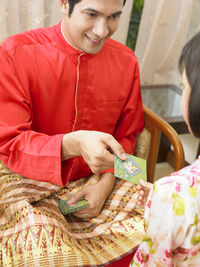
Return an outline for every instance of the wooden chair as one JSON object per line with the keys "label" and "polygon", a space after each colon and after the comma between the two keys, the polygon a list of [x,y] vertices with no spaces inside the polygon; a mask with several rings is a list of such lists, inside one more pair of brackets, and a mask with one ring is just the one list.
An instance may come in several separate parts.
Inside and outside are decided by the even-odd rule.
{"label": "wooden chair", "polygon": [[145,123],[145,128],[141,134],[136,137],[136,144],[135,155],[139,157],[143,158],[147,160],[147,178],[149,182],[153,183],[154,179],[154,175],[159,152],[160,142],[161,133],[165,134],[169,140],[173,147],[174,151],[175,158],[174,171],[178,170],[184,167],[185,163],[183,146],[179,137],[177,133],[167,122],[157,115],[146,106],[143,104],[144,115]]}

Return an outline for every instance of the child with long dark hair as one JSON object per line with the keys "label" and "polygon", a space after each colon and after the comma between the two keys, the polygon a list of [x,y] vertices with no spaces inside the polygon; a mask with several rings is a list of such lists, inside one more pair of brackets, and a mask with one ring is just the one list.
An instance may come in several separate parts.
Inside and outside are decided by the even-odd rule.
{"label": "child with long dark hair", "polygon": [[[145,236],[143,241],[138,248],[135,254],[133,261],[132,266],[142,267],[147,266],[157,266],[161,267],[184,266],[196,267],[200,266],[200,156],[195,162],[179,171],[159,180],[152,187],[152,184],[141,182],[142,187],[140,199],[145,201],[147,194],[146,188],[151,189],[147,200],[145,214]],[[200,137],[200,33],[198,33],[184,46],[179,62],[179,69],[182,75],[183,87],[181,102],[181,107],[184,118],[188,126],[190,132],[196,137]]]}

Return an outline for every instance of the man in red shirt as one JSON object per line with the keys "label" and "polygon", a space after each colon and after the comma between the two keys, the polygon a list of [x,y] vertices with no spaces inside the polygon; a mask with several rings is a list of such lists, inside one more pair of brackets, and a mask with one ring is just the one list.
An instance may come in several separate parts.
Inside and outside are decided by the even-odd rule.
{"label": "man in red shirt", "polygon": [[126,156],[124,152],[133,154],[135,145],[135,136],[141,132],[144,125],[137,59],[130,49],[110,38],[117,28],[125,0],[60,0],[61,8],[64,14],[63,21],[54,27],[37,29],[10,37],[1,44],[0,52],[0,160],[15,173],[30,179],[65,186],[70,182],[93,175],[100,175],[99,181],[94,184],[86,185],[72,196],[68,204],[73,204],[82,197],[87,198],[89,207],[73,214],[80,218],[92,218],[99,215],[106,200],[115,185],[115,178],[113,174],[114,154],[123,160]]}

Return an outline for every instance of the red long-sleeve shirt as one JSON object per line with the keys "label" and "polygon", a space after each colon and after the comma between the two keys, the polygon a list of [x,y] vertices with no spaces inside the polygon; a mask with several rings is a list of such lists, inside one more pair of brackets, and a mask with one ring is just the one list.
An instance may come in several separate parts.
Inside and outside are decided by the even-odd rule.
{"label": "red long-sleeve shirt", "polygon": [[127,153],[133,153],[135,144],[134,136],[142,130],[144,123],[137,61],[132,51],[123,45],[110,39],[105,44],[101,51],[96,55],[82,53],[69,45],[61,34],[61,23],[53,27],[37,29],[10,37],[4,41],[0,47],[0,160],[13,171],[25,177],[61,185],[65,185],[69,179],[76,179],[89,176],[91,171],[81,156],[61,162],[61,144],[63,135],[72,131],[80,130],[92,130],[110,133],[122,144]]}

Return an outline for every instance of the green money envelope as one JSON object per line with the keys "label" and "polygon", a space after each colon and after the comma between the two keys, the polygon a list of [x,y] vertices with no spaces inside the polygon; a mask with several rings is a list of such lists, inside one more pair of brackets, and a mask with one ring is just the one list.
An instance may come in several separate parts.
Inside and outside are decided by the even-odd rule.
{"label": "green money envelope", "polygon": [[60,210],[64,215],[75,212],[77,211],[88,207],[88,201],[82,198],[83,199],[81,199],[73,205],[69,205],[67,204],[67,200],[58,200],[58,205]]}
{"label": "green money envelope", "polygon": [[123,161],[121,160],[116,156],[115,155],[114,166],[114,174],[116,177],[124,179],[130,181],[134,183],[139,184],[140,179],[142,179],[145,181],[147,181],[146,167],[146,160],[145,160],[129,154],[125,154],[128,156],[128,159]]}

